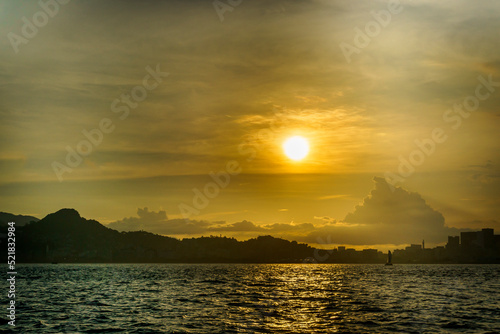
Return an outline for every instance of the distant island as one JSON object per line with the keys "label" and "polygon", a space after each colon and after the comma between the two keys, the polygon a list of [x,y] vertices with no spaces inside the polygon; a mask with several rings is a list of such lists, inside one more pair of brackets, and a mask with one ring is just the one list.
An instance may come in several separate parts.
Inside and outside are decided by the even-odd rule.
{"label": "distant island", "polygon": [[[316,249],[308,245],[269,236],[262,236],[244,241],[221,236],[200,237],[181,240],[144,231],[120,232],[106,227],[94,220],[84,219],[75,209],[62,209],[39,220],[34,217],[0,213],[0,243],[4,251],[2,253],[6,262],[7,228],[7,221],[16,221],[16,262],[23,263],[215,263],[385,263],[387,255],[375,249],[366,249],[358,251],[340,246],[334,249]],[[392,263],[500,263],[500,235],[495,235],[493,229],[484,229],[477,232],[461,232],[461,237],[449,236],[447,246],[426,249],[424,245],[412,245],[403,250],[394,250]]]}

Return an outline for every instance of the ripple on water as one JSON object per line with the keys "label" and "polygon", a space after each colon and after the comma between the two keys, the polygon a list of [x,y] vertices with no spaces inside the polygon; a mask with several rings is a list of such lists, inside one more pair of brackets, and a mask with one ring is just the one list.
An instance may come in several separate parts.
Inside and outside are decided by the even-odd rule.
{"label": "ripple on water", "polygon": [[87,333],[106,333],[117,332],[140,333],[346,333],[413,333],[500,332],[499,313],[500,265],[400,265],[390,269],[376,265],[202,265],[173,264],[95,265],[20,265],[17,285],[18,319],[16,330],[20,333],[51,333],[64,332]]}

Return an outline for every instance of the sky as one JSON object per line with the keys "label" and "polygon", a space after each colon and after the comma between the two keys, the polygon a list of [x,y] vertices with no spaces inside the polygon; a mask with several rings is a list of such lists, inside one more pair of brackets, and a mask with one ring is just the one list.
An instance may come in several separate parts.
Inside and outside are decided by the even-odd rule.
{"label": "sky", "polygon": [[[271,235],[316,245],[387,249],[425,241],[428,246],[442,244],[448,235],[489,227],[500,231],[500,110],[500,48],[497,40],[500,29],[500,3],[496,1],[334,1],[312,0],[268,1],[77,1],[0,1],[0,211],[43,217],[62,208],[75,208],[81,215],[120,230],[144,230],[180,238],[222,234],[242,240],[261,235]],[[302,161],[293,161],[283,153],[282,142],[293,136],[301,136],[309,141],[310,152]]]}

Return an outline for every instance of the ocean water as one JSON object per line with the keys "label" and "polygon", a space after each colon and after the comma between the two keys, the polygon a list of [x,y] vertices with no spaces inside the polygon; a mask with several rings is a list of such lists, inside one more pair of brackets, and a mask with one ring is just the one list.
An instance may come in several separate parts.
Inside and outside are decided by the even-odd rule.
{"label": "ocean water", "polygon": [[[380,265],[290,264],[85,264],[30,265],[19,265],[16,286],[16,329],[12,332],[4,314],[2,318],[2,332],[37,333],[465,333],[500,333],[500,265],[395,265],[391,267]],[[6,293],[2,294],[2,305],[7,306]]]}

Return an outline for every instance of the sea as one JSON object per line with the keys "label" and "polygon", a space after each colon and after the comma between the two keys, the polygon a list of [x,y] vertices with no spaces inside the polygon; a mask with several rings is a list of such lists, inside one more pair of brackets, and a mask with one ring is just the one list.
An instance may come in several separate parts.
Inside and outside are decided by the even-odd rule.
{"label": "sea", "polygon": [[17,266],[15,328],[7,324],[7,283],[1,299],[3,311],[1,333],[245,333],[500,333],[500,265],[478,265],[396,264],[392,266],[355,264],[23,264]]}

